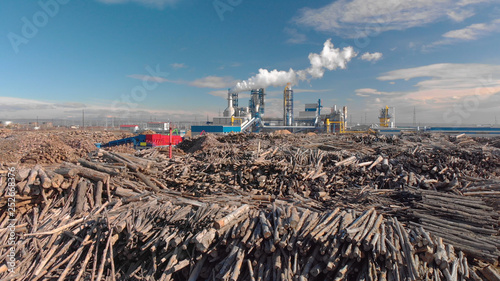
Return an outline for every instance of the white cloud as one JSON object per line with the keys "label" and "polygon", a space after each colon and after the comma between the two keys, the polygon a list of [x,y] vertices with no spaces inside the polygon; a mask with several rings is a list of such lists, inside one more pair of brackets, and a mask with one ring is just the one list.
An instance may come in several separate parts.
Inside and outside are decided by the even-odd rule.
{"label": "white cloud", "polygon": [[366,52],[359,58],[362,60],[368,61],[375,62],[381,59],[383,55],[379,52],[372,53]]}
{"label": "white cloud", "polygon": [[227,88],[235,85],[238,81],[233,79],[232,77],[206,76],[208,77],[201,78],[188,83],[190,84],[189,85],[196,87],[203,88],[215,88],[213,89]]}
{"label": "white cloud", "polygon": [[285,28],[284,31],[288,34],[290,38],[285,42],[293,44],[299,44],[303,43],[307,41],[307,38],[305,34],[299,33],[296,29],[290,28]]}
{"label": "white cloud", "polygon": [[228,94],[227,90],[213,90],[215,91],[211,91],[207,94],[209,94],[213,96],[224,98],[227,98]]}
{"label": "white cloud", "polygon": [[457,22],[462,22],[462,21],[475,15],[474,11],[465,9],[461,10],[453,11],[450,11],[447,13],[448,17]]}
{"label": "white cloud", "polygon": [[171,6],[180,1],[178,0],[97,0],[97,1],[108,4],[119,4],[128,3],[130,2],[135,3],[146,6],[151,7],[162,9],[167,6]]}
{"label": "white cloud", "polygon": [[454,30],[447,32],[442,35],[443,39],[437,41],[423,47],[423,50],[430,50],[436,47],[436,46],[454,44],[459,42],[476,40],[482,37],[484,37],[496,32],[500,32],[500,19],[496,19],[488,23],[479,23],[473,24],[461,29]]}
{"label": "white cloud", "polygon": [[426,111],[426,122],[436,122],[460,124],[478,122],[486,122],[482,111],[493,112],[500,107],[500,65],[472,64],[446,64],[436,64],[413,68],[395,70],[383,74],[376,79],[383,81],[420,79],[414,86],[415,90],[403,91],[385,92],[369,88],[355,90],[356,95],[364,98],[366,106],[373,107],[388,105],[398,107],[400,112],[410,112],[414,106]]}
{"label": "white cloud", "polygon": [[317,90],[313,89],[293,89],[294,93],[321,93],[333,91],[330,89],[321,89]]}
{"label": "white cloud", "polygon": [[356,89],[355,91],[356,95],[361,97],[380,96],[389,96],[394,95],[397,93],[391,92],[382,92],[375,89],[369,88],[363,88],[361,89]]}
{"label": "white cloud", "polygon": [[295,21],[297,24],[313,28],[318,31],[328,32],[332,32],[337,35],[349,38],[354,38],[370,36],[374,36],[381,32],[392,30],[402,30],[414,27],[423,26],[430,23],[441,21],[446,18],[450,18],[455,21],[463,20],[473,14],[473,5],[486,2],[497,2],[497,0],[477,1],[462,1],[458,6],[455,0],[415,0],[411,1],[397,0],[390,1],[384,0],[339,0],[318,9],[306,8],[301,10],[299,15]]}
{"label": "white cloud", "polygon": [[385,73],[376,79],[383,81],[400,80],[407,80],[417,78],[428,77],[433,79],[420,81],[416,86],[427,88],[469,88],[477,86],[488,86],[492,83],[496,83],[496,81],[500,81],[500,65],[474,64],[458,64],[445,63],[441,64],[435,64],[412,68],[395,70]]}
{"label": "white cloud", "polygon": [[86,120],[97,119],[104,123],[103,119],[106,117],[110,118],[113,117],[124,119],[130,119],[149,120],[152,116],[155,117],[173,120],[193,120],[195,115],[204,117],[207,115],[213,117],[217,115],[213,112],[206,110],[193,112],[193,109],[165,109],[159,110],[142,107],[138,104],[136,107],[120,103],[119,100],[101,100],[99,104],[87,104],[79,102],[61,102],[57,103],[37,100],[11,97],[0,97],[0,112],[8,113],[9,119],[35,119],[38,117],[41,119],[70,119],[77,120],[74,124],[80,124],[82,110],[84,110]]}
{"label": "white cloud", "polygon": [[473,24],[461,29],[450,31],[442,35],[443,37],[448,38],[466,40],[475,40],[490,33],[495,32],[500,32],[500,18],[489,23],[483,23]]}
{"label": "white cloud", "polygon": [[191,86],[201,88],[211,88],[215,89],[226,88],[236,85],[235,84],[239,81],[229,77],[209,76],[194,80],[195,81],[175,80],[171,80],[160,77],[151,76],[139,74],[135,74],[131,75],[128,75],[128,77],[145,81],[149,81],[161,83],[167,82],[172,83]]}
{"label": "white cloud", "polygon": [[174,63],[170,65],[172,66],[172,68],[177,69],[184,68],[188,68],[186,67],[188,66],[183,63]]}
{"label": "white cloud", "polygon": [[0,112],[14,112],[22,110],[30,111],[31,110],[55,109],[57,107],[53,103],[45,102],[36,100],[20,98],[10,97],[0,97]]}

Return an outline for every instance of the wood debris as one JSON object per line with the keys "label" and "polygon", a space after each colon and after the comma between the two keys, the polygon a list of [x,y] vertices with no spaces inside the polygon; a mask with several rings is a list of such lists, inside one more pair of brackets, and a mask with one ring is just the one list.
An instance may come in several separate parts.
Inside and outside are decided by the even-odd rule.
{"label": "wood debris", "polygon": [[[187,153],[169,160],[161,149],[140,150],[135,155],[110,151],[95,151],[87,157],[55,166],[17,166],[16,179],[16,273],[9,273],[6,266],[0,267],[0,279],[11,280],[408,280],[497,280],[500,253],[498,196],[500,159],[499,149],[490,145],[486,139],[474,139],[464,136],[457,137],[410,135],[399,137],[355,136],[234,134],[220,137],[210,135],[188,141],[178,146]],[[9,218],[5,210],[0,216],[0,239],[7,243]],[[5,192],[7,163],[0,163],[0,191]],[[5,265],[8,248],[0,249],[0,264]],[[1,210],[7,209],[7,197],[0,198]]]}

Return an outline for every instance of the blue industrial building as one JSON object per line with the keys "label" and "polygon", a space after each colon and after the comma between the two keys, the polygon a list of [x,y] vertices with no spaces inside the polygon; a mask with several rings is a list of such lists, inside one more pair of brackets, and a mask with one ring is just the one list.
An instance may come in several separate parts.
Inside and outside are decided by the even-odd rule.
{"label": "blue industrial building", "polygon": [[205,133],[222,134],[226,134],[232,132],[241,132],[241,127],[239,126],[225,126],[219,125],[221,126],[213,125],[203,125],[201,126],[191,126],[191,132],[192,136],[201,135],[199,134]]}

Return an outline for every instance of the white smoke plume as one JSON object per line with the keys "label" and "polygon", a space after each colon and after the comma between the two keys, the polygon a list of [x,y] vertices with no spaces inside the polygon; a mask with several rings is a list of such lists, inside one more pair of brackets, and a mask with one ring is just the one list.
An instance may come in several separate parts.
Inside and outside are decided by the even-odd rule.
{"label": "white smoke plume", "polygon": [[338,48],[335,48],[330,38],[324,44],[323,49],[320,54],[314,53],[310,53],[308,57],[311,65],[309,68],[296,71],[291,68],[287,71],[279,71],[275,69],[271,71],[264,69],[259,69],[259,73],[247,80],[237,83],[231,90],[231,92],[236,92],[249,91],[253,89],[266,88],[270,86],[277,87],[282,87],[289,83],[296,85],[300,81],[322,78],[326,70],[334,70],[338,68],[345,69],[349,61],[357,55],[353,48],[349,46],[342,49]]}

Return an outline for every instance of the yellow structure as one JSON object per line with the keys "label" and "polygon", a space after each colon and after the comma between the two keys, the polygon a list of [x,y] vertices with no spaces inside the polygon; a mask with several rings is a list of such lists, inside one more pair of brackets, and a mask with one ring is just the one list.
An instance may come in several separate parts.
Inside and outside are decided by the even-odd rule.
{"label": "yellow structure", "polygon": [[390,127],[391,121],[392,116],[389,113],[389,108],[387,105],[386,107],[381,109],[381,112],[379,118],[380,123],[380,127]]}
{"label": "yellow structure", "polygon": [[241,118],[236,117],[232,116],[231,117],[231,126],[234,126],[234,122],[235,120],[239,120],[240,122],[240,126],[243,122],[243,119]]}
{"label": "yellow structure", "polygon": [[339,133],[345,133],[345,122],[341,121],[331,121],[328,119],[326,119],[327,131],[328,134],[330,130],[330,125],[335,124],[339,124]]}

